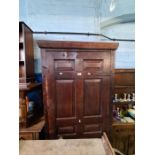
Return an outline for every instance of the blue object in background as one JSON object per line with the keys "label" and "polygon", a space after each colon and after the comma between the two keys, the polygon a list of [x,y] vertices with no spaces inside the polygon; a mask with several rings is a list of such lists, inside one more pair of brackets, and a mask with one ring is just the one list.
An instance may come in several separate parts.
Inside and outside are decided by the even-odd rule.
{"label": "blue object in background", "polygon": [[33,104],[34,105],[29,106],[29,111],[32,111],[32,109],[34,113],[42,113],[43,109],[42,98],[42,94],[41,90],[34,90],[29,92],[28,91],[27,96],[30,103],[32,100]]}
{"label": "blue object in background", "polygon": [[35,73],[35,81],[39,83],[42,83],[42,74],[40,73]]}

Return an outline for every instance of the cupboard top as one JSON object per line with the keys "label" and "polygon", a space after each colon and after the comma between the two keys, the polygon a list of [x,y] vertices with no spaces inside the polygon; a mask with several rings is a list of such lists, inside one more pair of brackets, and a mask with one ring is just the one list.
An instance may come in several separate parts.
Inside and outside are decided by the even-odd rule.
{"label": "cupboard top", "polygon": [[100,49],[116,50],[118,47],[119,43],[115,42],[83,42],[67,41],[55,41],[43,40],[39,40],[37,41],[40,48],[53,48],[66,49],[64,48],[70,49],[74,49],[72,48],[79,49],[97,49],[102,50]]}

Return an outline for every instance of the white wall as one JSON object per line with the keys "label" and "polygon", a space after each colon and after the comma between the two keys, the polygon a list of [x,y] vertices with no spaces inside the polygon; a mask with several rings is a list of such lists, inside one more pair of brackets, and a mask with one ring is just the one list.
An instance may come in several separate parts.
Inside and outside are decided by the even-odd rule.
{"label": "white wall", "polygon": [[115,0],[116,4],[115,6],[116,6],[114,10],[111,13],[109,8],[111,7],[110,6],[111,0],[102,0],[101,7],[101,21],[107,20],[112,18],[126,14],[131,14],[135,13],[135,0]]}
{"label": "white wall", "polygon": [[[135,42],[125,42],[120,41],[119,44],[119,46],[117,50],[116,55],[115,67],[118,68],[135,68]],[[102,33],[112,38],[127,39],[135,39],[135,23],[122,23],[106,27],[100,31],[102,32]]]}

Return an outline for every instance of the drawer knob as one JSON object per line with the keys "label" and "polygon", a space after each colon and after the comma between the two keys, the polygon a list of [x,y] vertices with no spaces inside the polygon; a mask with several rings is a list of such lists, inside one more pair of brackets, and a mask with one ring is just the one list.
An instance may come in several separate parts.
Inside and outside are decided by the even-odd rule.
{"label": "drawer knob", "polygon": [[79,72],[78,71],[77,76],[81,76],[82,74],[83,73]]}
{"label": "drawer knob", "polygon": [[59,75],[63,75],[63,73],[61,72],[59,72]]}
{"label": "drawer knob", "polygon": [[92,74],[89,72],[86,74],[90,76]]}
{"label": "drawer knob", "polygon": [[78,122],[81,123],[81,120],[79,118]]}

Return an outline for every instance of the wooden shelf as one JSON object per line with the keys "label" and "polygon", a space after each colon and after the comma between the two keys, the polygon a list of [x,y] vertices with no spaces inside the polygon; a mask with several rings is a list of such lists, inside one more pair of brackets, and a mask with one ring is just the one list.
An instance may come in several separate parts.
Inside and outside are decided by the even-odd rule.
{"label": "wooden shelf", "polygon": [[41,83],[19,83],[19,90],[22,91],[28,91],[40,86],[41,86]]}
{"label": "wooden shelf", "polygon": [[118,85],[114,86],[114,88],[134,88],[136,86],[125,86]]}
{"label": "wooden shelf", "polygon": [[114,102],[111,104],[116,105],[123,105],[130,104],[134,105],[135,104],[135,100],[134,102],[130,101],[131,102]]}

